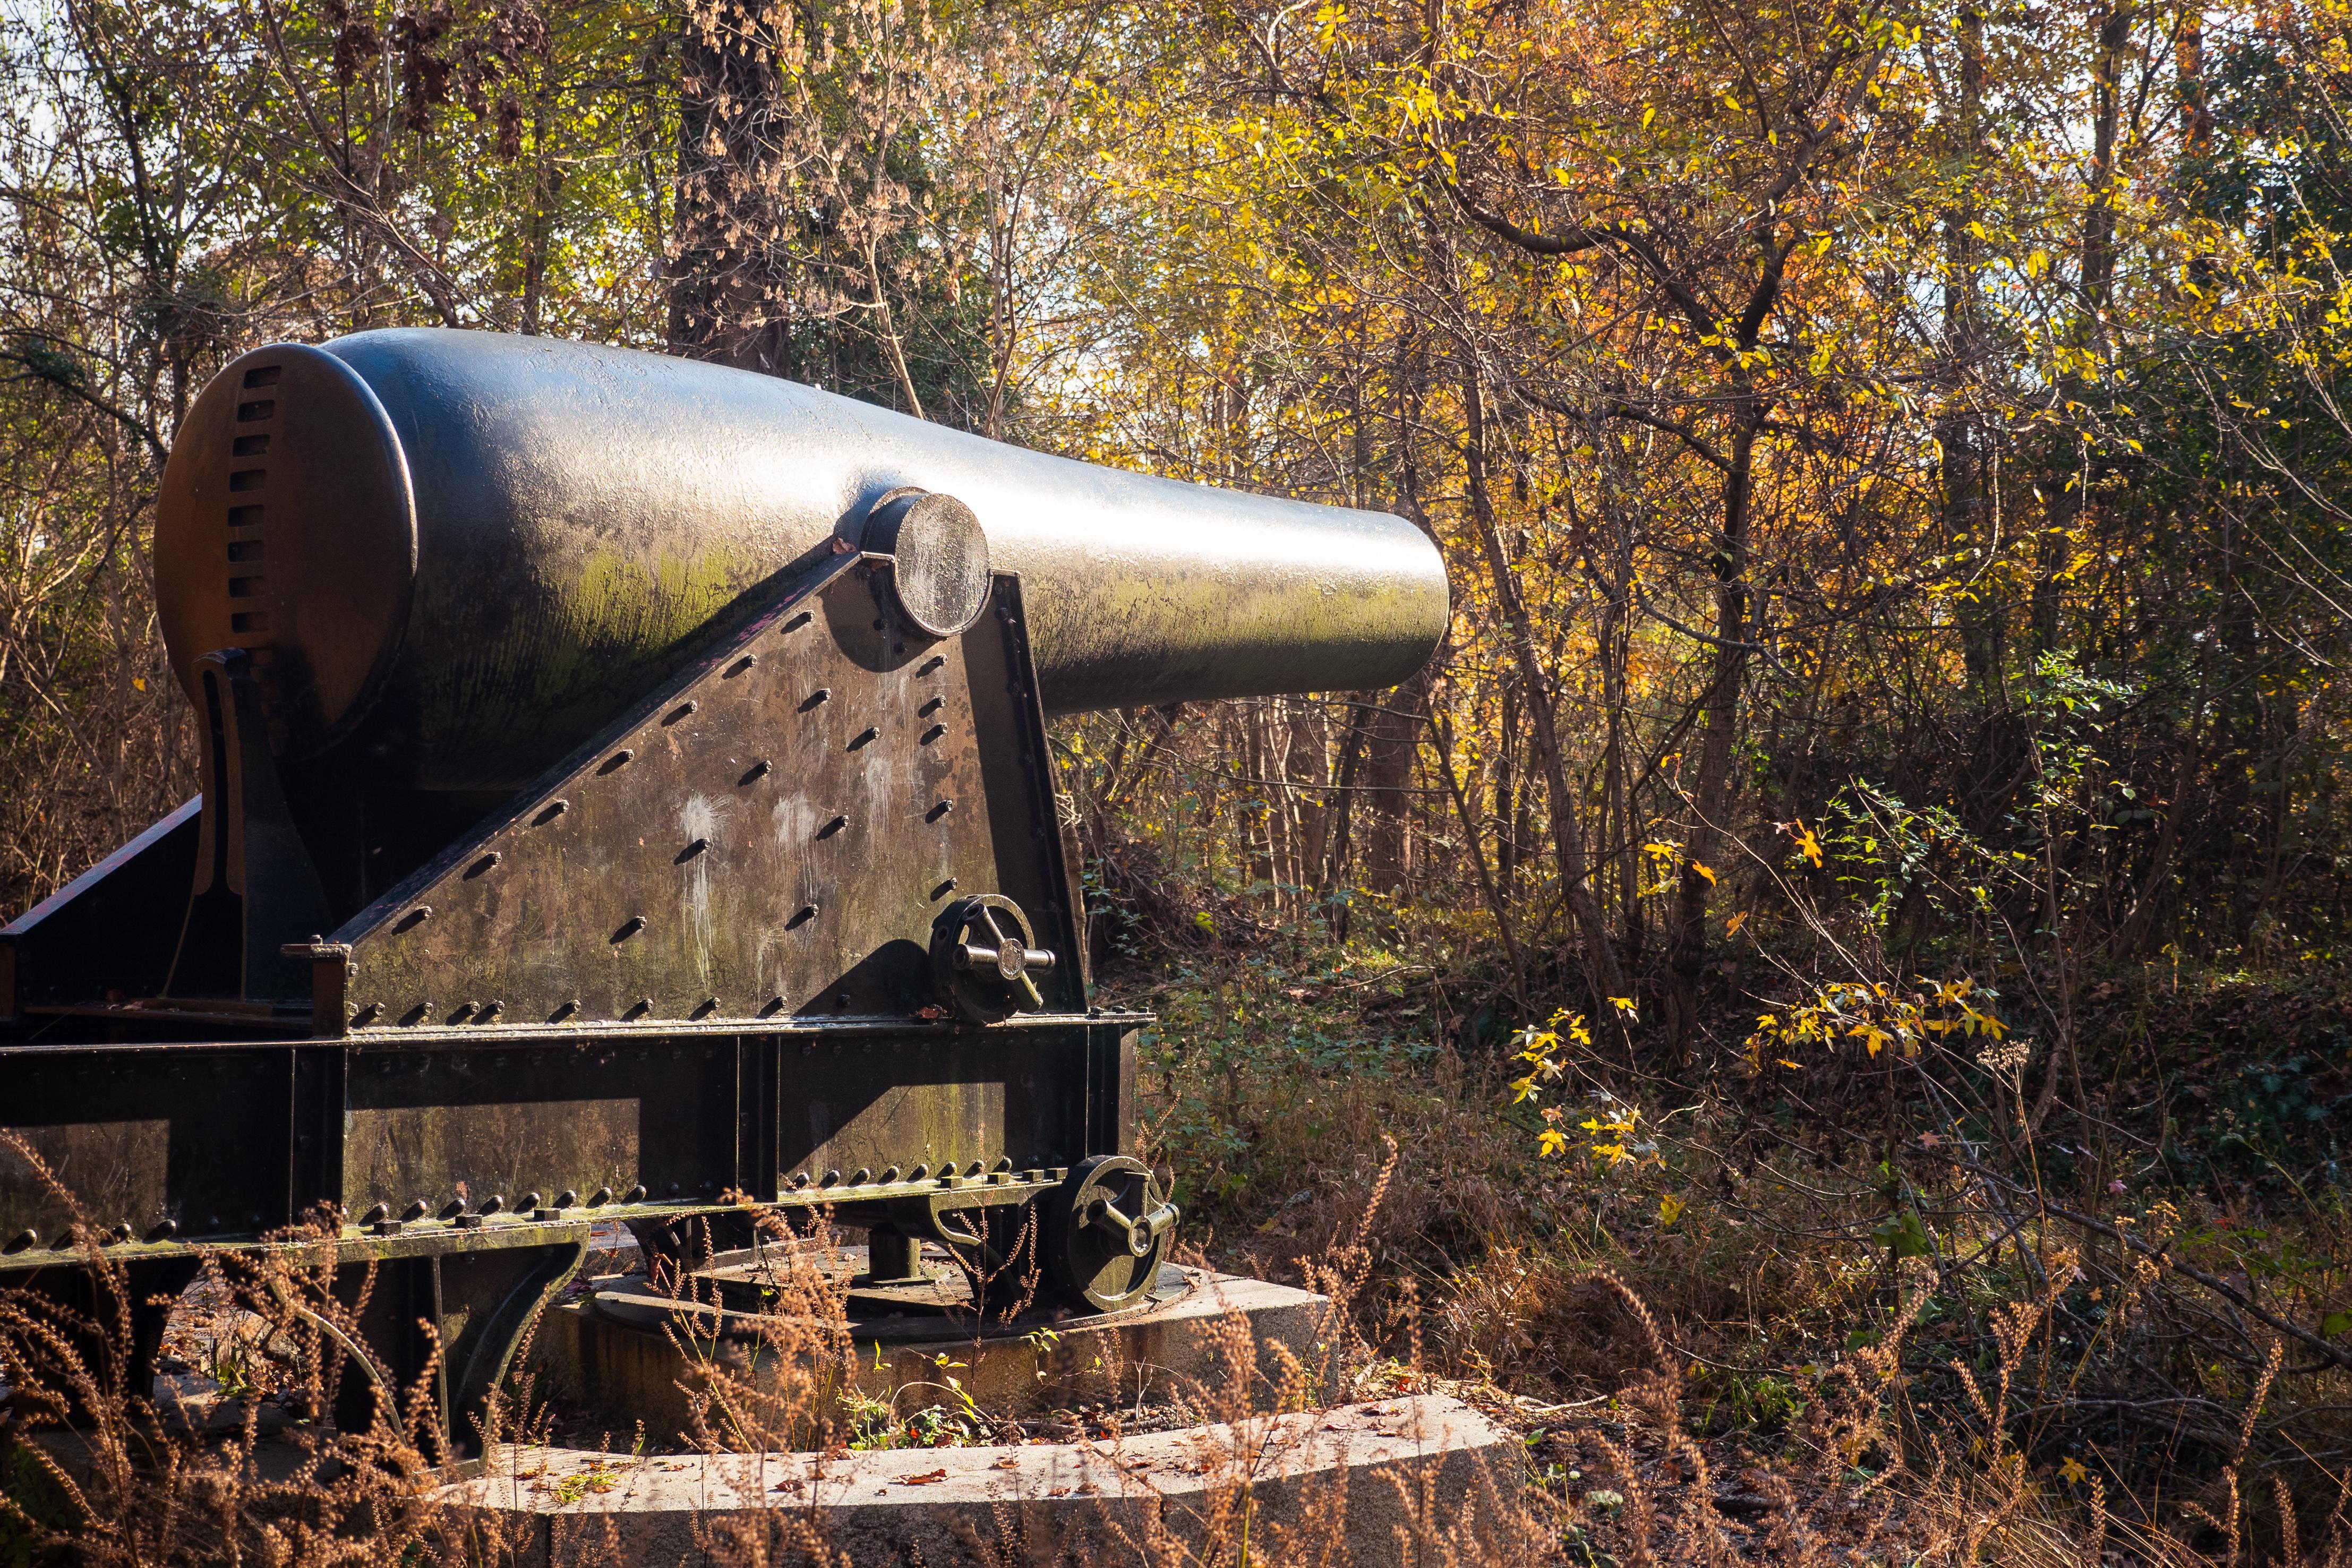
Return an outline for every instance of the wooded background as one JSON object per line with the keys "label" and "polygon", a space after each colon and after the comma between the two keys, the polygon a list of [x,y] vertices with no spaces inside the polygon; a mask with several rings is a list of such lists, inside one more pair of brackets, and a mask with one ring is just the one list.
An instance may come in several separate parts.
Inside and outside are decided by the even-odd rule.
{"label": "wooded background", "polygon": [[716,358],[1076,457],[1403,514],[1444,548],[1457,612],[1441,655],[1401,690],[1088,717],[1059,731],[1110,935],[1316,922],[1360,941],[1439,927],[1496,956],[1482,1030],[1571,1008],[1641,1024],[1644,1049],[1681,1065],[1878,1029],[1906,1045],[1950,1012],[1952,981],[1997,986],[2059,1082],[2086,976],[2134,960],[2256,965],[2333,953],[2346,914],[2343,683],[2352,295],[2337,256],[2352,210],[2352,60],[2344,1],[1779,6],[1695,0],[939,1],[553,0],[35,0],[7,12],[0,116],[0,903],[20,908],[192,791],[191,742],[152,613],[151,500],[176,420],[214,369],[253,343],[417,322],[585,338]]}

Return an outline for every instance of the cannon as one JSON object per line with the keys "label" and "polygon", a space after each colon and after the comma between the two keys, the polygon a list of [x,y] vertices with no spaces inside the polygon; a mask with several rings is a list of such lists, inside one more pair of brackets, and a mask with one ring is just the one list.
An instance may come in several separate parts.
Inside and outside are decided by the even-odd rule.
{"label": "cannon", "polygon": [[[1078,867],[1045,728],[1049,715],[1253,695],[1386,686],[1417,670],[1444,632],[1449,600],[1436,549],[1404,520],[1120,472],[1003,445],[777,379],[630,350],[435,329],[259,348],[227,365],[186,413],[163,478],[155,531],[159,620],[201,744],[201,793],[0,932],[0,1120],[43,1156],[89,1223],[19,1161],[0,1155],[0,1285],[87,1292],[72,1250],[99,1228],[143,1302],[186,1283],[201,1248],[299,1247],[331,1235],[344,1270],[370,1270],[362,1397],[430,1368],[451,1438],[462,1442],[534,1313],[579,1267],[593,1223],[625,1223],[649,1256],[688,1271],[758,1210],[823,1211],[868,1234],[866,1291],[922,1284],[926,1242],[967,1274],[971,1311],[1119,1312],[1152,1288],[1179,1212],[1133,1145],[1136,1036],[1151,1019],[1092,1005]],[[161,1309],[140,1305],[140,1354],[152,1354]]]}

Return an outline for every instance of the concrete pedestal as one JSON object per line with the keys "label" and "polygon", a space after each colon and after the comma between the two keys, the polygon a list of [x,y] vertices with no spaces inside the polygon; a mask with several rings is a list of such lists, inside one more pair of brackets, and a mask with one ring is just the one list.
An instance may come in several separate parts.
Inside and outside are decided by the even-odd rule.
{"label": "concrete pedestal", "polygon": [[521,1548],[518,1562],[534,1568],[625,1563],[629,1568],[701,1568],[715,1557],[780,1562],[835,1552],[856,1568],[898,1565],[1159,1562],[1177,1543],[1204,1561],[1218,1542],[1229,1562],[1246,1531],[1249,1562],[1339,1562],[1367,1568],[1446,1559],[1440,1543],[1516,1543],[1528,1534],[1517,1500],[1525,1462],[1516,1439],[1457,1400],[1432,1396],[1136,1437],[1113,1444],[909,1449],[823,1456],[785,1454],[618,1458],[533,1447],[494,1450],[479,1478],[443,1490],[442,1502],[478,1514],[484,1533]]}
{"label": "concrete pedestal", "polygon": [[[992,1415],[1018,1416],[1064,1409],[1164,1402],[1206,1388],[1221,1391],[1211,1403],[1224,1408],[1263,1407],[1266,1392],[1283,1381],[1286,1358],[1314,1375],[1329,1333],[1328,1299],[1286,1286],[1171,1267],[1156,1304],[1116,1315],[1023,1324],[984,1334],[948,1319],[892,1320],[887,1333],[855,1324],[856,1366],[832,1372],[871,1399],[898,1399],[902,1417],[926,1405],[957,1402],[941,1382],[941,1357],[974,1403]],[[642,1420],[650,1439],[667,1444],[689,1430],[689,1396],[709,1383],[698,1364],[708,1357],[766,1392],[774,1390],[779,1372],[772,1350],[751,1338],[698,1337],[695,1321],[670,1333],[641,1314],[620,1318],[592,1291],[547,1313],[533,1351],[551,1390],[607,1419],[624,1435]]]}

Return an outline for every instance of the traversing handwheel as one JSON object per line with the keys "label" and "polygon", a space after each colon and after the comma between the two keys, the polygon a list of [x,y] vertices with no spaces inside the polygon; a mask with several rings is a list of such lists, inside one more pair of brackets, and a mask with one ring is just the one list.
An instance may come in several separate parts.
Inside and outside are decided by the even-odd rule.
{"label": "traversing handwheel", "polygon": [[1170,1249],[1181,1208],[1166,1199],[1153,1173],[1139,1160],[1124,1155],[1097,1155],[1073,1170],[1064,1183],[1040,1199],[1041,1241],[1047,1279],[1066,1305],[1115,1312],[1140,1302],[1151,1290]]}

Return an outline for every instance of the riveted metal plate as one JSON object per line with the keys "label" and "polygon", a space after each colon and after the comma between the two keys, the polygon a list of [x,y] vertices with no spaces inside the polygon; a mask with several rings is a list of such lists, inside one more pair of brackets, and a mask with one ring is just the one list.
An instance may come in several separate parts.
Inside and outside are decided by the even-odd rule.
{"label": "riveted metal plate", "polygon": [[344,996],[358,1030],[460,1026],[492,1038],[501,1026],[939,1015],[927,952],[935,914],[961,892],[1000,892],[1018,901],[1061,957],[1042,997],[1049,1011],[1083,1011],[1085,984],[1066,847],[1054,810],[1039,704],[1029,685],[1017,580],[995,578],[990,613],[956,638],[931,641],[902,619],[871,560],[850,556],[770,610],[516,800],[514,805],[377,901],[334,936],[352,951]]}

